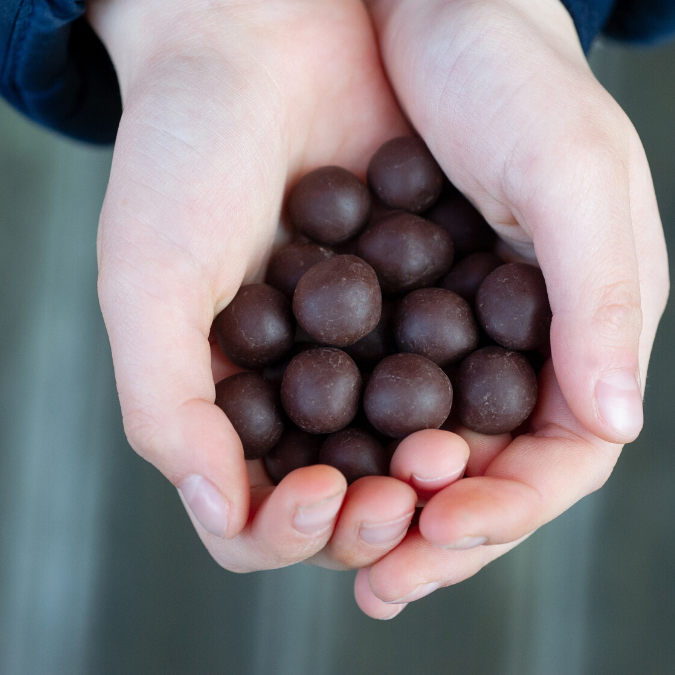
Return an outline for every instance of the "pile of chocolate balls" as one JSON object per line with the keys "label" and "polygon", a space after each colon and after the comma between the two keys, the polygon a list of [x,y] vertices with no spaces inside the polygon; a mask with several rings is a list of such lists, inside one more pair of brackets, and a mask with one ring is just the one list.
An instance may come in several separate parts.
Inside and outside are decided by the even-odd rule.
{"label": "pile of chocolate balls", "polygon": [[245,285],[214,321],[213,332],[224,355],[247,372],[235,374],[216,384],[216,401],[240,435],[246,459],[262,459],[274,483],[296,468],[318,463],[336,466],[350,482],[367,475],[388,475],[390,457],[399,440],[416,431],[456,422],[484,435],[515,431],[531,414],[537,399],[536,369],[548,344],[551,314],[543,275],[537,267],[519,262],[506,264],[494,251],[496,235],[469,202],[450,185],[424,143],[414,136],[389,140],[374,154],[367,171],[368,186],[346,169],[334,166],[321,167],[302,177],[289,195],[288,210],[297,237],[271,257],[265,283]]}

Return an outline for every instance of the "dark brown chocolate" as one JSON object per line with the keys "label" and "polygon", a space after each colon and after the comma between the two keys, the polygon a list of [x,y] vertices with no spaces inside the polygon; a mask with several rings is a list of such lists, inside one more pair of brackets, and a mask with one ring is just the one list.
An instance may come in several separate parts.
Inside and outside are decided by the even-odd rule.
{"label": "dark brown chocolate", "polygon": [[293,312],[300,326],[317,342],[333,346],[343,347],[354,343],[372,331],[380,320],[382,297],[376,273],[371,266],[356,256],[341,255],[316,264],[298,282],[293,299]]}
{"label": "dark brown chocolate", "polygon": [[317,464],[319,460],[319,453],[324,436],[308,433],[296,427],[292,426],[284,431],[283,435],[279,441],[264,457],[265,466],[272,481],[277,484],[288,474],[296,469]]}
{"label": "dark brown chocolate", "polygon": [[455,381],[456,408],[460,423],[470,429],[479,433],[495,435],[513,431],[525,421],[534,408],[537,398],[537,379],[532,367],[524,355],[498,347],[486,347],[475,352],[465,359],[460,366]]}
{"label": "dark brown chocolate", "polygon": [[321,447],[319,455],[319,463],[333,466],[342,472],[349,485],[361,477],[374,475],[379,476],[388,475],[389,469],[388,455],[380,442],[364,430],[353,427],[349,427],[331,435],[326,439]]}
{"label": "dark brown chocolate", "polygon": [[400,137],[392,139],[381,146],[370,161],[367,173],[368,183],[375,194],[382,203],[394,209],[403,209],[415,213],[419,213],[431,207],[440,195],[443,185],[443,173],[423,141],[417,137]]}
{"label": "dark brown chocolate", "polygon": [[396,352],[396,346],[393,334],[393,326],[394,304],[388,301],[383,301],[380,321],[372,331],[352,345],[345,347],[345,352],[349,354],[361,369],[369,372],[384,358]]}
{"label": "dark brown chocolate", "polygon": [[406,296],[398,305],[394,322],[394,335],[399,351],[419,354],[429,359],[442,368],[446,367],[460,360],[476,349],[478,342],[478,328],[471,309],[467,301],[451,291],[440,288],[427,288],[414,291]]}
{"label": "dark brown chocolate", "polygon": [[400,294],[431,285],[448,272],[452,264],[454,255],[452,242],[449,235],[440,227],[418,216],[406,213],[396,213],[377,221],[360,236],[358,248],[359,256],[371,265],[377,274],[383,294]]}
{"label": "dark brown chocolate", "polygon": [[293,242],[280,249],[270,260],[266,276],[266,283],[281,291],[291,300],[299,279],[315,264],[327,259],[334,257],[335,253],[330,249],[311,242]]}
{"label": "dark brown chocolate", "polygon": [[263,379],[260,375],[249,373],[239,373],[221,380],[216,386],[216,405],[221,408],[231,422],[243,445],[245,458],[250,460],[262,458],[281,438],[284,428],[283,414],[277,387]]}
{"label": "dark brown chocolate", "polygon": [[525,263],[509,263],[499,267],[489,274],[480,286],[476,298],[476,313],[480,324],[487,334],[503,347],[524,351],[534,349],[548,341],[551,319],[551,314],[544,277],[539,268]]}
{"label": "dark brown chocolate", "polygon": [[332,348],[318,348],[306,351],[294,357],[288,366],[284,374],[281,387],[281,398],[284,410],[293,422],[302,429],[310,433],[332,433],[346,427],[354,418],[358,409],[361,392],[361,376],[355,363],[344,351]]}
{"label": "dark brown chocolate", "polygon": [[464,197],[459,192],[450,197],[441,200],[424,216],[445,229],[449,234],[453,242],[457,258],[461,258],[480,251],[491,251],[494,247],[496,240],[496,234],[476,208]]}
{"label": "dark brown chocolate", "polygon": [[266,284],[254,284],[241,287],[231,302],[214,320],[213,330],[221,350],[234,364],[247,369],[261,368],[281,360],[293,345],[295,330],[295,321],[293,317],[289,300],[278,290]]}
{"label": "dark brown chocolate", "polygon": [[458,294],[473,307],[478,289],[485,278],[495,269],[504,264],[504,260],[499,256],[490,252],[478,252],[469,255],[454,264],[450,271],[440,282],[439,286]]}
{"label": "dark brown chocolate", "polygon": [[294,225],[300,231],[315,241],[329,245],[343,242],[356,235],[368,222],[371,209],[371,198],[368,189],[354,174],[343,168],[335,166],[327,166],[316,169],[301,178],[291,192],[289,198],[289,212]]}
{"label": "dark brown chocolate", "polygon": [[429,428],[440,428],[451,410],[453,394],[450,380],[438,366],[424,357],[414,354],[395,354],[384,359],[374,370],[364,393],[364,408],[368,419],[378,431],[392,438],[400,438],[419,430]]}

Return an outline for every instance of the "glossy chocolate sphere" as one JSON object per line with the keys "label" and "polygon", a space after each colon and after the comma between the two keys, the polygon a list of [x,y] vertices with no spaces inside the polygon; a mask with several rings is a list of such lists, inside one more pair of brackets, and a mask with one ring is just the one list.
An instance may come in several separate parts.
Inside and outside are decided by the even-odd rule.
{"label": "glossy chocolate sphere", "polygon": [[443,185],[443,173],[423,141],[417,137],[401,137],[392,139],[381,146],[370,161],[367,174],[369,185],[380,201],[388,207],[419,213],[427,209],[439,198]]}
{"label": "glossy chocolate sphere", "polygon": [[388,475],[389,467],[388,455],[380,442],[372,435],[361,429],[353,427],[349,427],[330,435],[324,442],[319,453],[319,463],[333,466],[342,472],[349,484],[362,477],[373,475]]}
{"label": "glossy chocolate sphere", "polygon": [[446,367],[460,360],[477,348],[479,333],[470,305],[457,294],[443,288],[426,288],[413,291],[402,299],[397,308],[394,323],[394,335],[399,351],[419,354],[426,357],[442,368]]}
{"label": "glossy chocolate sphere", "polygon": [[299,279],[314,265],[329,258],[334,257],[335,253],[329,248],[310,242],[293,242],[280,249],[270,260],[266,276],[266,283],[281,291],[291,300]]}
{"label": "glossy chocolate sphere", "polygon": [[278,290],[266,284],[254,284],[242,286],[229,305],[215,318],[213,328],[218,343],[225,356],[238,366],[248,369],[255,369],[264,367],[280,360],[292,348],[295,331],[295,321],[293,317],[289,300]]}
{"label": "glossy chocolate sphere", "polygon": [[284,374],[281,387],[281,398],[284,410],[293,422],[302,429],[310,433],[332,433],[346,427],[356,416],[360,400],[362,379],[359,371],[353,360],[341,350],[332,348],[318,348],[308,350],[294,357],[288,366]]}
{"label": "glossy chocolate sphere", "polygon": [[330,245],[345,241],[357,234],[368,222],[371,209],[371,199],[368,189],[354,174],[343,168],[335,166],[327,166],[316,169],[301,178],[291,192],[289,198],[289,213],[296,228],[311,239],[318,242]]}
{"label": "glossy chocolate sphere", "polygon": [[380,320],[382,297],[377,277],[371,266],[356,256],[340,255],[314,265],[298,282],[293,299],[293,312],[300,326],[317,342],[333,346],[343,347],[354,343],[372,331]]}
{"label": "glossy chocolate sphere", "polygon": [[259,375],[251,373],[239,373],[221,380],[216,386],[216,405],[222,409],[232,424],[240,438],[244,449],[245,458],[249,460],[257,459],[265,455],[280,439],[284,429],[283,415],[277,387],[265,380]]}
{"label": "glossy chocolate sphere", "polygon": [[400,438],[419,430],[429,428],[439,428],[448,416],[452,404],[453,392],[449,379],[439,367],[424,357],[414,354],[395,354],[384,359],[374,370],[368,382],[364,395],[364,408],[368,419],[377,430],[391,438]]}
{"label": "glossy chocolate sphere", "polygon": [[524,355],[498,347],[486,347],[473,353],[462,362],[455,378],[455,387],[456,405],[459,421],[468,428],[479,433],[496,435],[512,431],[525,421],[534,408],[537,398],[537,379],[532,367]]}
{"label": "glossy chocolate sphere", "polygon": [[489,274],[480,286],[476,298],[476,313],[481,326],[490,337],[503,347],[524,351],[534,349],[548,342],[551,319],[551,314],[544,277],[539,268],[525,263],[509,263],[499,267]]}
{"label": "glossy chocolate sphere", "polygon": [[358,255],[371,265],[376,272],[383,294],[400,294],[431,285],[448,272],[453,262],[454,250],[450,237],[442,228],[418,216],[406,213],[396,213],[378,220],[359,237]]}

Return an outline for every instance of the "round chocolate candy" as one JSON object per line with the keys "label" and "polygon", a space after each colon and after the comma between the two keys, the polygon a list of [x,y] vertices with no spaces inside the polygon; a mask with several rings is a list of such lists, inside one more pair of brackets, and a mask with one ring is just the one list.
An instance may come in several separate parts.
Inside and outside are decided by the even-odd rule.
{"label": "round chocolate candy", "polygon": [[241,440],[246,460],[258,459],[265,455],[281,438],[284,428],[283,414],[279,399],[278,388],[258,375],[251,373],[239,373],[221,380],[216,386],[216,404],[227,416]]}
{"label": "round chocolate candy", "polygon": [[277,484],[289,473],[296,469],[313,465],[319,462],[319,453],[324,437],[320,435],[311,434],[294,427],[285,430],[280,440],[264,457],[265,466],[272,481]]}
{"label": "round chocolate candy", "polygon": [[481,285],[476,296],[476,312],[479,322],[488,335],[503,347],[524,351],[534,349],[548,341],[551,319],[551,312],[544,278],[539,268],[525,263],[508,263],[497,268],[487,276]]}
{"label": "round chocolate candy", "polygon": [[419,354],[429,359],[442,368],[446,367],[460,360],[476,349],[479,337],[478,328],[471,309],[467,301],[451,291],[440,288],[427,288],[414,291],[406,296],[398,305],[394,321],[394,335],[399,351]]}
{"label": "round chocolate candy", "polygon": [[450,271],[440,282],[439,286],[458,294],[473,306],[478,289],[485,278],[495,269],[504,264],[504,260],[499,256],[490,252],[478,252],[469,255],[453,265]]}
{"label": "round chocolate candy", "polygon": [[356,256],[341,255],[316,264],[299,280],[293,299],[293,312],[300,326],[314,339],[322,344],[343,347],[354,343],[372,331],[380,320],[382,297],[376,274],[372,267]]}
{"label": "round chocolate candy", "polygon": [[329,245],[345,241],[358,233],[366,224],[369,218],[371,209],[371,198],[368,189],[354,174],[343,168],[335,166],[325,166],[312,171],[301,178],[291,192],[289,198],[289,210],[291,219],[298,230],[314,240]]}
{"label": "round chocolate candy", "polygon": [[392,139],[381,146],[372,158],[368,167],[367,176],[369,185],[380,201],[391,208],[402,209],[415,213],[419,213],[427,209],[439,198],[443,185],[443,173],[423,141],[417,137],[400,137]]}
{"label": "round chocolate candy", "polygon": [[396,352],[396,345],[394,341],[392,322],[393,324],[394,306],[390,301],[383,301],[380,321],[372,331],[352,345],[345,347],[345,352],[349,354],[361,369],[371,371],[382,359]]}
{"label": "round chocolate candy", "polygon": [[292,347],[295,333],[295,324],[289,300],[278,290],[266,284],[253,284],[241,287],[229,305],[218,314],[214,321],[213,328],[218,344],[223,352],[234,364],[247,369],[261,368],[280,360]]}
{"label": "round chocolate candy", "polygon": [[426,358],[416,354],[400,353],[386,358],[374,369],[364,393],[364,408],[368,419],[377,430],[392,438],[400,438],[419,430],[429,428],[439,428],[448,416],[452,403],[453,393],[450,381],[443,371],[435,364]]}
{"label": "round chocolate candy", "polygon": [[270,260],[266,276],[266,283],[279,290],[291,300],[299,279],[314,265],[329,258],[334,257],[335,253],[330,249],[311,242],[293,242],[280,249]]}
{"label": "round chocolate candy", "polygon": [[486,347],[475,352],[465,359],[460,366],[455,379],[456,407],[458,418],[461,424],[478,433],[496,435],[513,431],[525,421],[534,408],[537,398],[537,379],[532,367],[524,355],[498,347]]}
{"label": "round chocolate candy", "polygon": [[424,216],[448,232],[454,244],[456,257],[461,258],[480,251],[492,251],[496,241],[496,234],[476,208],[461,194],[457,193],[456,195],[440,201]]}
{"label": "round chocolate candy", "polygon": [[333,466],[342,472],[349,485],[361,477],[375,475],[379,476],[388,475],[389,465],[388,456],[382,444],[370,434],[360,428],[350,427],[329,435],[321,447],[319,455],[319,463]]}
{"label": "round chocolate candy", "polygon": [[373,267],[377,275],[383,294],[400,294],[434,284],[438,279],[448,272],[452,264],[454,255],[453,245],[449,235],[440,227],[418,216],[406,213],[395,213],[376,222],[359,237],[358,251],[360,256]]}
{"label": "round chocolate candy", "polygon": [[284,374],[281,387],[281,397],[283,408],[292,421],[303,430],[315,434],[332,433],[346,427],[355,417],[358,409],[361,392],[361,375],[354,361],[342,350],[331,348],[318,348],[306,351],[294,357],[288,366]]}
{"label": "round chocolate candy", "polygon": [[285,371],[293,357],[302,352],[310,349],[314,349],[320,346],[313,342],[302,340],[294,343],[290,351],[286,354],[282,360],[262,369],[261,373],[264,379],[273,383],[280,387]]}

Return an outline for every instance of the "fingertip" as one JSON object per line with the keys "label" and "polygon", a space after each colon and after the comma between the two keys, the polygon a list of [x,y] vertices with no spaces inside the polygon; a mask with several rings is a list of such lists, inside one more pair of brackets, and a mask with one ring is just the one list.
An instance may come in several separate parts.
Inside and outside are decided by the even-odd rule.
{"label": "fingertip", "polygon": [[604,439],[622,443],[634,441],[641,431],[643,424],[643,404],[641,391],[637,375],[633,372],[626,370],[606,374],[598,380],[595,390],[598,414],[601,419],[614,437]]}
{"label": "fingertip", "polygon": [[389,604],[382,601],[375,596],[372,591],[370,586],[369,579],[370,567],[360,569],[357,573],[354,584],[354,595],[358,606],[366,615],[374,619],[385,620],[392,619],[400,614],[408,603],[394,604]]}
{"label": "fingertip", "polygon": [[438,429],[428,429],[413,433],[401,441],[395,451],[390,464],[390,472],[392,476],[412,486],[422,498],[426,498],[461,478],[469,458],[469,447],[465,440],[455,433]]}

